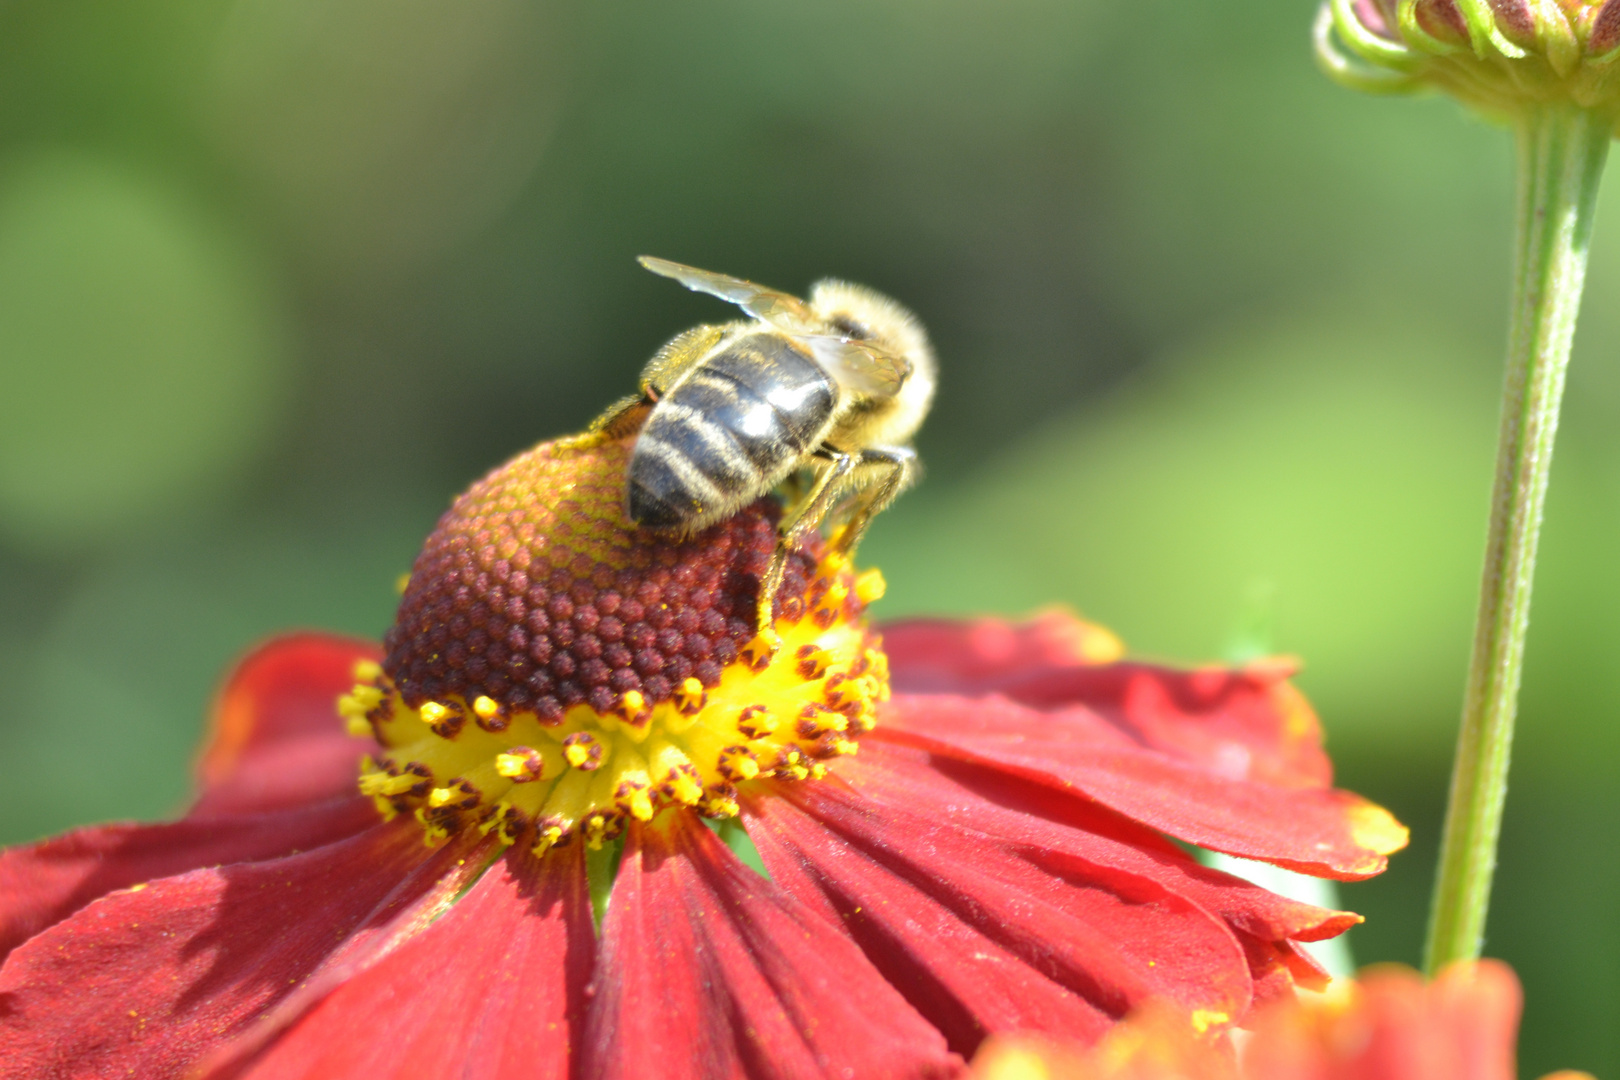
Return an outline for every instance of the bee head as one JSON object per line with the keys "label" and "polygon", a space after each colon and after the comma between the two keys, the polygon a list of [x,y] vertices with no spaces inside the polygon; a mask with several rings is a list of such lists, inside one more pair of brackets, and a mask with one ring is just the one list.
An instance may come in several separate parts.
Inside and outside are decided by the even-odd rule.
{"label": "bee head", "polygon": [[909,361],[912,371],[929,373],[929,383],[934,365],[933,353],[925,331],[918,319],[907,309],[885,296],[865,287],[833,279],[825,279],[813,285],[808,303],[813,314],[834,332],[857,341],[867,341]]}

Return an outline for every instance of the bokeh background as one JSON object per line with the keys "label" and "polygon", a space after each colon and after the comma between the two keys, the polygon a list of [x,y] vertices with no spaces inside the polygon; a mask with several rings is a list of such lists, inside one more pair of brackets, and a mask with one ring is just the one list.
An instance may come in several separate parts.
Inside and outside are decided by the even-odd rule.
{"label": "bokeh background", "polygon": [[[0,842],[20,841],[94,819],[162,816],[181,805],[205,702],[230,658],[267,633],[301,625],[380,635],[418,542],[457,489],[517,449],[586,423],[667,336],[725,311],[635,267],[633,255],[651,252],[797,290],[824,273],[851,277],[902,297],[930,326],[944,367],[938,406],[919,443],[930,475],[876,526],[865,551],[892,583],[883,614],[1017,612],[1063,602],[1115,627],[1139,653],[1200,661],[1272,651],[1300,654],[1344,782],[1387,804],[1414,827],[1414,844],[1383,879],[1344,890],[1370,921],[1351,938],[1359,961],[1417,959],[1483,539],[1505,321],[1512,187],[1510,138],[1440,100],[1376,100],[1332,87],[1310,66],[1308,0],[817,0],[626,0],[122,0],[12,0],[0,9]],[[1620,193],[1603,206],[1553,482],[1489,952],[1514,962],[1527,985],[1524,1075],[1569,1065],[1620,1076],[1620,679],[1620,304]]]}

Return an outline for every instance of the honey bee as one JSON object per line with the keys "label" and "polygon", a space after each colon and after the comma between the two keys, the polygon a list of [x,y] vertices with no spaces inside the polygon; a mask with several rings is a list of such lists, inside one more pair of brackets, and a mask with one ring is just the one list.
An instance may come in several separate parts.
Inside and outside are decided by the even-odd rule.
{"label": "honey bee", "polygon": [[776,549],[760,588],[757,626],[770,639],[774,600],[792,550],[809,531],[832,519],[845,524],[835,541],[841,551],[853,551],[873,518],[918,478],[919,462],[910,442],[928,411],[936,384],[936,363],[924,330],[912,313],[877,292],[837,280],[814,284],[808,301],[743,280],[652,257],[638,259],[649,270],[742,307],[753,319],[692,328],[664,345],[640,373],[640,393],[618,401],[591,425],[591,432],[618,439],[637,434],[627,469],[626,513],[640,528],[686,536],[727,517],[751,502],[806,474],[809,479],[784,510]]}

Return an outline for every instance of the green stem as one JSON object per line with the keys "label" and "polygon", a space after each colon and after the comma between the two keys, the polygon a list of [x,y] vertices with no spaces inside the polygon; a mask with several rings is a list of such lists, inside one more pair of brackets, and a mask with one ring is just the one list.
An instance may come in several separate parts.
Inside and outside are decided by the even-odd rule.
{"label": "green stem", "polygon": [[1478,614],[1429,927],[1424,966],[1431,975],[1447,963],[1480,956],[1501,821],[1530,604],[1533,571],[1566,368],[1581,297],[1595,205],[1609,143],[1609,124],[1593,114],[1570,106],[1540,106],[1527,111],[1518,127],[1519,169],[1518,233],[1509,346],[1497,466]]}

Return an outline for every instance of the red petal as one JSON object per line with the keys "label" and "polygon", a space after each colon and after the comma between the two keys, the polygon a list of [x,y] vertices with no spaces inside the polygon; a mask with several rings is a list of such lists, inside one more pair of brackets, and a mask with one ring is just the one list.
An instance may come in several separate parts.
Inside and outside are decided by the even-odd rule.
{"label": "red petal", "polygon": [[940,823],[931,804],[907,808],[873,802],[837,784],[795,786],[748,803],[750,833],[776,883],[844,925],[889,980],[947,1035],[953,1048],[967,1054],[989,1032],[1027,1030],[1090,1039],[1142,1001],[1163,997],[1219,1021],[1246,1012],[1250,998],[1249,968],[1239,943],[1224,923],[1148,878],[1077,860],[1057,870],[1039,867],[983,835]]}
{"label": "red petal", "polygon": [[312,852],[280,859],[191,872],[104,897],[18,947],[0,968],[0,1038],[15,1075],[33,1077],[174,1076],[312,977],[332,966],[354,967],[419,929],[446,904],[466,876],[455,871],[468,862],[466,850],[451,845],[433,854],[424,849],[414,821],[380,826]]}
{"label": "red petal", "polygon": [[1298,988],[1320,991],[1325,990],[1331,977],[1317,962],[1291,942],[1266,941],[1250,937],[1243,939],[1254,984],[1255,1007],[1275,1001],[1293,999]]}
{"label": "red petal", "polygon": [[839,777],[870,800],[900,808],[928,807],[928,816],[976,832],[1017,851],[1038,865],[1054,869],[1064,866],[1063,856],[1150,878],[1227,922],[1239,933],[1270,941],[1314,941],[1335,936],[1360,922],[1361,917],[1287,899],[1237,877],[1203,866],[1156,832],[1084,798],[1028,782],[990,768],[928,755],[883,741],[880,733],[863,741],[860,756],[839,760],[833,768]]}
{"label": "red petal", "polygon": [[319,847],[377,824],[378,818],[370,800],[353,795],[330,802],[272,813],[152,825],[110,825],[90,827],[34,844],[0,852],[0,961],[25,940],[108,892],[202,867],[272,858]]}
{"label": "red petal", "polygon": [[[1321,729],[1313,710],[1288,680],[1294,669],[1288,661],[1268,661],[1237,670],[1218,668],[1180,670],[1130,663],[1101,665],[1029,666],[1017,675],[987,680],[960,680],[953,693],[980,697],[995,693],[1038,711],[1083,711],[1085,722],[1111,727],[1132,744],[1164,753],[1230,778],[1257,780],[1284,786],[1326,786],[1331,783],[1331,765],[1321,746]],[[896,689],[908,689],[897,676]]]}
{"label": "red petal", "polygon": [[193,815],[275,809],[328,799],[355,790],[356,761],[376,744],[349,736],[336,711],[336,699],[353,686],[356,661],[381,658],[377,645],[355,639],[310,633],[279,638],[259,647],[239,662],[215,701],[208,740],[196,769],[202,790]]}
{"label": "red petal", "polygon": [[278,1080],[361,1077],[373,1080],[455,1077],[464,1080],[521,1076],[538,1080],[568,1077],[596,945],[580,844],[541,860],[512,853],[492,867],[444,917],[367,971],[336,989],[287,1031],[244,1074],[254,1080]]}
{"label": "red petal", "polygon": [[632,827],[606,917],[580,1076],[720,1080],[730,1077],[773,1077],[796,1080],[818,1077],[909,1077],[953,1075],[960,1064],[946,1050],[940,1034],[915,1014],[840,932],[738,862],[718,840],[686,814],[667,814],[657,827]]}
{"label": "red petal", "polygon": [[1377,874],[1387,866],[1386,855],[1405,845],[1407,832],[1383,809],[1348,792],[1318,787],[1289,787],[1242,778],[1242,768],[1221,772],[1140,744],[1134,737],[1084,706],[1038,711],[995,696],[975,700],[941,695],[896,697],[888,706],[878,733],[884,738],[963,760],[994,766],[1008,773],[1081,794],[1167,834],[1212,849],[1322,876],[1356,880]]}
{"label": "red petal", "polygon": [[1061,612],[1048,612],[1019,623],[990,618],[971,620],[919,619],[887,624],[882,627],[884,650],[889,660],[892,681],[896,691],[980,693],[997,689],[1003,684],[1053,669],[1108,662],[1118,658],[1121,648],[1117,638],[1106,630]]}
{"label": "red petal", "polygon": [[1293,982],[1308,989],[1319,991],[1324,990],[1332,977],[1329,971],[1310,954],[1293,942],[1283,942],[1276,945],[1279,957],[1282,963],[1288,970]]}

